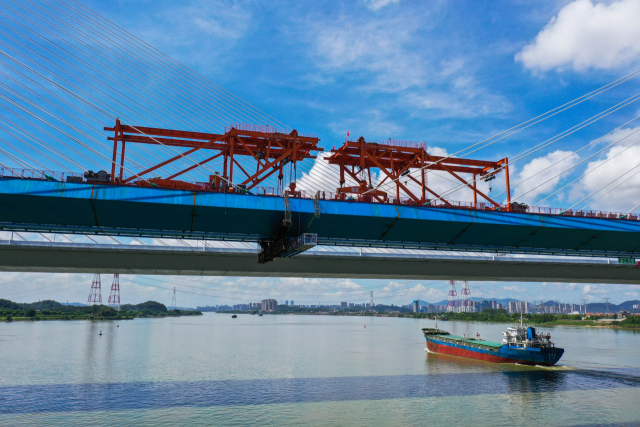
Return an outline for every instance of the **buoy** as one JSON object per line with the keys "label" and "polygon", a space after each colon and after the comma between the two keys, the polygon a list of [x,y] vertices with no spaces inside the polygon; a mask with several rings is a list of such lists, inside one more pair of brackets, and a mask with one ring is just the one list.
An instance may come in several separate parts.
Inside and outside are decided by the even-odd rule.
{"label": "buoy", "polygon": [[119,324],[116,326],[119,327]]}
{"label": "buoy", "polygon": [[99,335],[102,336],[102,332],[100,331]]}
{"label": "buoy", "polygon": [[364,325],[364,328],[366,328],[366,325]]}

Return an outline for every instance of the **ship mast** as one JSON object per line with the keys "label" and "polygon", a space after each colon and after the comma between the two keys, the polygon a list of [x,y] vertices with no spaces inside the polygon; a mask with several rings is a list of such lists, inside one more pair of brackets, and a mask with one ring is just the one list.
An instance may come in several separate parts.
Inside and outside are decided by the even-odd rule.
{"label": "ship mast", "polygon": [[520,327],[523,328],[523,314],[521,311],[521,318]]}

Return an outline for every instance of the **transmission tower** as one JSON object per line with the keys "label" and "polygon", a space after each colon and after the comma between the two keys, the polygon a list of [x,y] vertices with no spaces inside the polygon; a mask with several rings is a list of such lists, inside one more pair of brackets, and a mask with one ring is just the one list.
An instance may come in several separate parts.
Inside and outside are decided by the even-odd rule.
{"label": "transmission tower", "polygon": [[101,288],[100,274],[94,274],[94,276],[91,287],[90,296],[89,294],[87,305],[97,305],[95,304],[102,305]]}
{"label": "transmission tower", "polygon": [[172,301],[171,305],[171,309],[176,309],[176,291],[174,286]]}
{"label": "transmission tower", "polygon": [[119,278],[119,274],[114,274],[113,281],[111,288],[110,295],[108,300],[108,304],[117,310],[120,310],[120,293]]}
{"label": "transmission tower", "polygon": [[471,299],[471,292],[467,281],[463,281],[463,288],[461,292],[462,297],[461,300],[461,304],[460,311],[465,312],[472,312],[474,311],[473,307],[473,303]]}
{"label": "transmission tower", "polygon": [[606,305],[607,310],[607,314],[611,313],[610,312],[610,307],[609,309],[610,302],[610,298],[606,297],[608,298],[604,298],[604,302]]}
{"label": "transmission tower", "polygon": [[455,281],[451,280],[450,281],[450,285],[447,308],[447,312],[457,312],[459,307],[459,301],[457,298],[457,294],[455,286]]}
{"label": "transmission tower", "polygon": [[373,292],[374,291],[370,291],[370,307],[372,308],[374,307]]}

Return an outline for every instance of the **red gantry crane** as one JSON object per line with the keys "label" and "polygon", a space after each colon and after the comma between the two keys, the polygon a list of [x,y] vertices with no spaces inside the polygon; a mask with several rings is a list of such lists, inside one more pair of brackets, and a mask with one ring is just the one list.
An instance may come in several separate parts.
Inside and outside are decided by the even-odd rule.
{"label": "red gantry crane", "polygon": [[[277,172],[280,182],[284,176],[283,167],[289,163],[295,164],[299,160],[316,158],[315,153],[324,150],[318,147],[319,139],[314,135],[300,133],[295,130],[286,133],[269,126],[238,124],[225,128],[225,134],[218,134],[124,125],[117,119],[114,127],[105,127],[104,130],[114,132],[114,136],[108,138],[113,144],[113,160],[110,179],[110,183],[131,184],[190,190],[234,191],[234,187],[249,191]],[[128,177],[123,176],[126,143],[161,145],[186,149],[176,156]],[[220,157],[223,158],[222,174],[210,175],[209,183],[192,183],[176,180],[181,175]],[[191,166],[162,178],[146,178],[151,172],[184,158],[199,150],[213,152],[211,156],[203,160],[194,162]],[[249,157],[255,161],[255,170],[249,170],[238,161],[237,156]],[[119,173],[116,177],[116,166],[119,148],[120,150],[120,164]]]}
{"label": "red gantry crane", "polygon": [[[428,153],[424,142],[399,141],[390,139],[382,142],[367,142],[363,136],[354,141],[348,140],[339,148],[331,150],[331,155],[325,158],[331,164],[338,165],[340,172],[340,186],[337,190],[337,198],[344,201],[350,194],[362,202],[389,202],[387,193],[378,189],[381,185],[388,181],[395,186],[395,203],[404,202],[415,205],[431,205],[434,197],[444,206],[453,207],[451,203],[428,186],[425,171],[434,170],[448,173],[474,192],[474,208],[478,208],[478,196],[482,197],[495,208],[500,208],[500,204],[493,200],[477,188],[476,179],[487,181],[493,180],[499,172],[505,171],[507,203],[510,207],[510,196],[508,162],[507,158],[496,161],[476,160],[452,157],[433,156]],[[374,189],[371,169],[380,169],[382,178]],[[343,187],[347,176],[358,182],[358,186]],[[472,180],[465,180],[461,174],[471,175]],[[407,196],[409,200],[401,201],[401,193]],[[412,185],[413,190],[409,188],[408,181],[417,185]],[[410,171],[419,169],[417,174]]]}

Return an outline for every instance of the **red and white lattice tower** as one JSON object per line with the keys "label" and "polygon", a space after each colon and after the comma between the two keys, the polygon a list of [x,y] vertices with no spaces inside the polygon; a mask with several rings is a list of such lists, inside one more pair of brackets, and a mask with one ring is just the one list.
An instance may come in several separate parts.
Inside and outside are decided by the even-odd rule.
{"label": "red and white lattice tower", "polygon": [[100,274],[94,274],[94,276],[91,287],[90,296],[89,294],[87,305],[97,305],[95,304],[102,305],[101,288]]}
{"label": "red and white lattice tower", "polygon": [[461,292],[462,297],[461,299],[461,303],[460,312],[473,312],[474,310],[473,303],[471,299],[471,292],[467,281],[463,281],[463,288]]}
{"label": "red and white lattice tower", "polygon": [[175,288],[174,286],[172,301],[171,305],[171,309],[176,309],[176,293]]}
{"label": "red and white lattice tower", "polygon": [[450,285],[447,308],[447,312],[458,312],[459,310],[459,301],[457,297],[457,294],[455,286],[455,281],[451,280],[450,281]]}
{"label": "red and white lattice tower", "polygon": [[108,300],[108,304],[117,310],[120,310],[120,293],[119,278],[119,274],[114,274],[113,282],[111,288],[110,295]]}

